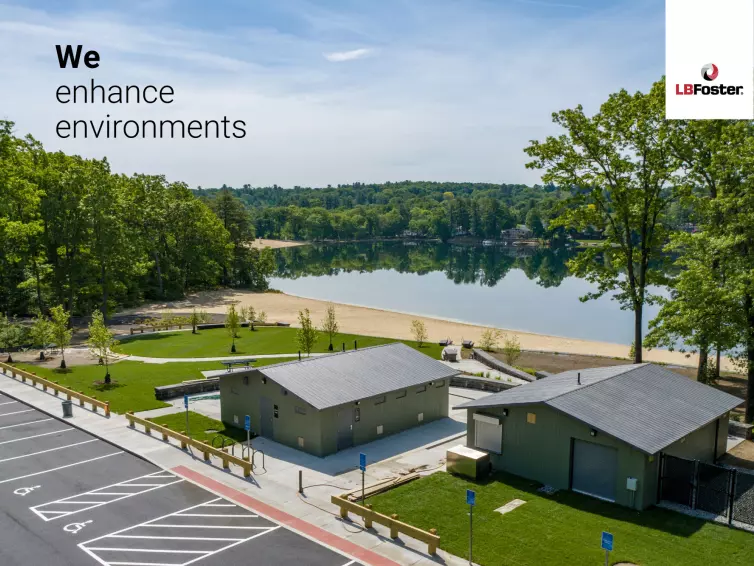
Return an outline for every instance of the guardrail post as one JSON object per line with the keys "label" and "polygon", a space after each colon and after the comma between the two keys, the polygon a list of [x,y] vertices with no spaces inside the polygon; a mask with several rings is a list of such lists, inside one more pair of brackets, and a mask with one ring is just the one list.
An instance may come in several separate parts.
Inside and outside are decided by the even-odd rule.
{"label": "guardrail post", "polygon": [[222,464],[224,469],[227,470],[230,468],[229,462],[227,459],[223,458],[222,460]]}
{"label": "guardrail post", "polygon": [[340,517],[343,519],[348,519],[348,511],[345,505],[341,504],[340,506],[339,504],[340,510]]}
{"label": "guardrail post", "polygon": [[365,513],[364,518],[364,522],[365,528],[369,529],[372,528],[373,519],[371,510],[372,506],[371,504],[367,504]]}
{"label": "guardrail post", "polygon": [[47,390],[47,384],[43,382],[42,381],[42,386],[43,392],[46,392]]}
{"label": "guardrail post", "polygon": [[110,410],[110,401],[106,402],[105,411],[105,416],[109,418],[110,416],[111,411]]}
{"label": "guardrail post", "polygon": [[72,398],[72,397],[70,393],[65,394],[67,395],[67,399],[69,402]]}
{"label": "guardrail post", "polygon": [[162,433],[162,437],[163,441],[167,442],[168,441],[168,437],[167,433],[163,432]]}
{"label": "guardrail post", "polygon": [[145,424],[145,432],[146,434],[151,436],[151,428],[150,426]]}
{"label": "guardrail post", "polygon": [[85,404],[83,398],[79,398],[79,402],[81,407],[84,407]]}
{"label": "guardrail post", "polygon": [[208,449],[207,451],[207,446],[206,442],[202,444],[206,445],[205,446],[203,449],[203,454],[205,462],[206,461],[210,461],[210,455]]}
{"label": "guardrail post", "polygon": [[[436,555],[437,551],[437,544],[436,540],[431,540],[428,544],[428,553],[431,555]],[[428,531],[433,535],[437,536],[437,530],[433,528],[432,528]]]}
{"label": "guardrail post", "polygon": [[[131,411],[127,412],[126,417],[129,422],[129,427],[134,428],[135,428],[135,423],[133,418],[133,413],[134,412]],[[70,394],[69,396],[68,395],[70,401]]]}
{"label": "guardrail post", "polygon": [[394,539],[399,537],[398,536],[398,526],[396,523],[399,517],[397,514],[392,514],[391,517],[392,520],[390,524],[390,537]]}
{"label": "guardrail post", "polygon": [[[97,413],[97,405],[93,403],[92,404],[92,409],[94,413]],[[96,397],[92,397],[92,398],[96,400]]]}
{"label": "guardrail post", "polygon": [[243,470],[244,468],[244,477],[250,477],[251,473],[251,464],[249,463],[245,465],[244,464]]}

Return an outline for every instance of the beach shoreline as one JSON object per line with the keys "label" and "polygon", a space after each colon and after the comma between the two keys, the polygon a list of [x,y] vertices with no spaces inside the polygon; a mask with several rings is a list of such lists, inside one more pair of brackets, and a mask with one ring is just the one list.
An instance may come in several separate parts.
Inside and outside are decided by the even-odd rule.
{"label": "beach shoreline", "polygon": [[[193,294],[181,300],[162,303],[154,303],[123,311],[122,315],[154,315],[169,309],[178,312],[189,311],[195,307],[213,314],[224,314],[229,304],[235,303],[241,306],[253,305],[257,312],[264,311],[271,322],[281,321],[296,326],[299,311],[309,309],[313,322],[318,325],[324,316],[328,301],[275,292],[259,293],[241,290],[226,289],[217,291],[206,291]],[[459,345],[462,340],[471,340],[478,343],[484,330],[492,327],[468,322],[344,303],[333,303],[336,307],[338,323],[341,332],[371,336],[407,340],[413,340],[410,328],[411,320],[418,319],[425,323],[430,343],[449,338]],[[628,359],[630,347],[626,345],[528,332],[499,327],[502,332],[517,337],[523,351],[586,355],[617,359]],[[697,366],[697,356],[655,348],[644,352],[644,361],[690,367]],[[722,371],[736,371],[730,360],[723,359]]]}

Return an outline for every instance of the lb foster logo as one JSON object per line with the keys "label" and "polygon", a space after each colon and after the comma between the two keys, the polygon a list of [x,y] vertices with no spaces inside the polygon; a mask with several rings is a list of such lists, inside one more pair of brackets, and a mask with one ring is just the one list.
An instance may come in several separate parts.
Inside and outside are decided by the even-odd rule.
{"label": "lb foster logo", "polygon": [[[734,86],[721,83],[713,86],[700,84],[682,84],[676,83],[676,95],[729,96],[743,96],[744,86]],[[714,81],[719,77],[719,69],[715,64],[707,63],[701,69],[701,73],[704,80],[709,82]]]}
{"label": "lb foster logo", "polygon": [[712,81],[716,79],[718,75],[718,69],[716,65],[711,63],[703,66],[702,69],[702,75],[704,79],[708,81]]}

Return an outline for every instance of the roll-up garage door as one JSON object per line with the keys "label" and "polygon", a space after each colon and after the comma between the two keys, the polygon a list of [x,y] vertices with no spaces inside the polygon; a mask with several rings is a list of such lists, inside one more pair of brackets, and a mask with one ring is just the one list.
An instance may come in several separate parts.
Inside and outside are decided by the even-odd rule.
{"label": "roll-up garage door", "polygon": [[500,454],[502,450],[502,426],[497,418],[487,416],[478,414],[474,414],[474,437],[475,435],[474,443],[476,448]]}
{"label": "roll-up garage door", "polygon": [[617,449],[595,443],[578,440],[574,440],[572,470],[572,490],[611,501],[615,501],[617,480],[618,458]]}

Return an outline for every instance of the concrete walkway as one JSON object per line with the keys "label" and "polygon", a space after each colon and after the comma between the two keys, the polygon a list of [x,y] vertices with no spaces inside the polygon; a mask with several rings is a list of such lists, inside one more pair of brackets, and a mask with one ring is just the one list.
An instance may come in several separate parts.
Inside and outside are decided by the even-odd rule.
{"label": "concrete walkway", "polygon": [[[330,496],[360,487],[361,475],[357,468],[359,451],[368,453],[367,484],[413,469],[427,470],[443,468],[446,448],[464,442],[465,423],[455,419],[441,419],[363,446],[355,447],[325,458],[318,458],[262,438],[254,439],[254,448],[266,452],[265,470],[259,470],[247,481],[237,470],[232,474],[224,471],[219,460],[206,465],[201,456],[184,451],[178,446],[129,428],[127,421],[122,415],[113,414],[109,419],[74,405],[74,417],[67,422],[166,469],[184,468],[239,491],[313,525],[401,564],[423,566],[442,564],[460,566],[468,562],[439,550],[437,557],[430,557],[424,544],[403,535],[396,543],[389,537],[389,530],[381,526],[367,532],[360,523],[340,520],[336,507],[330,503]],[[0,373],[0,391],[32,405],[53,416],[61,416],[61,399]],[[303,471],[304,495],[297,494],[299,470]]]}
{"label": "concrete walkway", "polygon": [[[119,355],[120,360],[138,361],[150,364],[158,364],[182,362],[203,362],[224,361],[243,360],[255,358],[260,359],[285,358],[297,358],[299,353],[291,354],[270,354],[235,356],[214,357],[192,358],[166,358],[131,355]],[[329,353],[313,353],[309,356],[314,357],[332,355]],[[302,356],[303,360],[307,356]]]}

